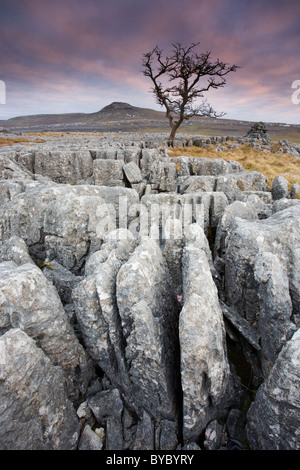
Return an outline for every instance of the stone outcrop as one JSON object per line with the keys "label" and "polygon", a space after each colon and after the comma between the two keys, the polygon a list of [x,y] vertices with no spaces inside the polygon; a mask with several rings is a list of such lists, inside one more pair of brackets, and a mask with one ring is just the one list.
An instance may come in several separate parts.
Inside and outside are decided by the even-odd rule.
{"label": "stone outcrop", "polygon": [[181,368],[181,379],[183,391],[183,433],[186,441],[193,442],[202,433],[206,426],[218,414],[218,407],[225,394],[228,382],[229,368],[227,357],[225,341],[225,330],[216,287],[213,280],[207,256],[206,239],[199,226],[195,236],[188,236],[186,245],[183,252],[183,295],[184,305],[180,315],[179,329]]}
{"label": "stone outcrop", "polygon": [[[237,161],[184,156],[184,147],[193,144],[204,148],[213,144],[229,149],[229,137],[179,139],[183,155],[169,158],[165,144],[166,136],[107,136],[68,135],[62,143],[49,138],[46,143],[0,151],[0,450],[149,450],[162,451],[299,449],[299,414],[300,242],[300,208],[296,183],[291,190],[283,176],[275,178],[271,188],[263,174],[253,171],[247,172]],[[232,149],[247,142],[268,149],[267,136],[248,136],[230,145]]]}
{"label": "stone outcrop", "polygon": [[64,376],[62,370],[53,364],[47,356],[25,332],[17,328],[13,328],[0,337],[0,349],[1,353],[0,374],[1,411],[0,422],[0,446],[2,450],[69,450],[76,449],[80,433],[80,426],[71,402],[68,398],[64,385]]}
{"label": "stone outcrop", "polygon": [[286,344],[280,353],[265,383],[259,389],[255,400],[248,411],[247,436],[252,450],[299,450],[299,427],[300,421],[299,404],[299,367],[300,331],[298,330]]}
{"label": "stone outcrop", "polygon": [[90,360],[74,334],[55,288],[45,277],[39,268],[30,263],[17,266],[11,261],[0,263],[0,300],[1,322],[1,332],[5,333],[12,328],[19,328],[36,341],[41,350],[46,354],[54,365],[59,365],[64,372],[68,393],[74,399],[85,393],[89,381],[92,375]]}

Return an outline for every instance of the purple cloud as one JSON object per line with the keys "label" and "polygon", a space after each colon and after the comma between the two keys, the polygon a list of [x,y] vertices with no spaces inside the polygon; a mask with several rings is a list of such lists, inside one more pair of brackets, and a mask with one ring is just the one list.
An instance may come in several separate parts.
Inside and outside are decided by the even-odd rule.
{"label": "purple cloud", "polygon": [[1,118],[18,115],[53,112],[93,112],[115,100],[129,102],[134,105],[158,108],[153,97],[149,92],[150,84],[141,73],[142,55],[158,44],[167,51],[174,42],[190,43],[200,41],[200,48],[211,51],[214,59],[218,57],[228,63],[242,66],[239,70],[228,77],[228,82],[225,88],[207,96],[217,110],[225,111],[228,118],[299,123],[299,108],[291,103],[291,83],[300,78],[298,53],[300,40],[298,21],[300,13],[300,5],[298,1],[264,0],[241,1],[203,0],[125,0],[53,0],[49,3],[45,0],[2,0],[0,24],[1,37],[0,46],[1,80],[5,81],[7,89],[7,104],[0,106]]}

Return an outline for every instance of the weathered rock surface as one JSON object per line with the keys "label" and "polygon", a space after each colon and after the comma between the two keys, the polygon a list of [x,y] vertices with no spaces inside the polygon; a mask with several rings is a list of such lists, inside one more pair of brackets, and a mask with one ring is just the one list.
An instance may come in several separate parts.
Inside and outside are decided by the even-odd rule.
{"label": "weathered rock surface", "polygon": [[13,328],[19,328],[36,341],[38,346],[51,361],[55,365],[59,365],[64,372],[67,385],[68,395],[74,399],[78,399],[85,391],[92,374],[91,364],[84,350],[78,341],[69,323],[56,290],[43,274],[40,269],[32,264],[15,265],[11,260],[0,264],[0,322],[2,334]]}
{"label": "weathered rock surface", "polygon": [[[196,144],[202,148],[217,143],[216,152],[235,148],[246,143],[270,152],[270,141],[254,135],[241,139],[227,137],[191,138],[180,137],[175,144],[183,147],[182,156],[169,158],[165,134],[84,136],[69,134],[62,139],[47,136],[44,143],[0,149],[0,449],[154,450],[299,449],[299,403],[300,253],[300,207],[296,185],[290,190],[284,177],[275,178],[271,189],[262,173],[245,171],[235,160],[184,157],[184,146]],[[298,157],[298,147],[282,142],[282,153],[288,149]],[[252,401],[248,415],[244,411]]]}
{"label": "weathered rock surface", "polygon": [[240,173],[244,171],[242,165],[237,162],[232,161],[228,161],[221,159],[213,159],[199,158],[195,158],[193,164],[193,168],[194,174],[199,175],[212,175],[216,176],[226,174]]}
{"label": "weathered rock surface", "polygon": [[272,186],[272,195],[274,200],[285,198],[289,195],[289,184],[287,180],[282,176],[276,176],[273,181]]}
{"label": "weathered rock surface", "polygon": [[125,359],[129,369],[129,376],[132,396],[127,398],[132,400],[138,412],[143,409],[158,420],[162,418],[174,420],[176,415],[177,399],[176,395],[179,384],[178,370],[177,327],[178,321],[177,300],[170,284],[168,270],[158,245],[152,239],[144,239],[129,259],[121,268],[117,277],[117,300],[125,344]]}
{"label": "weathered rock surface", "polygon": [[138,195],[134,190],[123,188],[116,189],[108,187],[59,185],[52,187],[38,187],[26,192],[18,194],[1,209],[2,241],[14,235],[23,238],[29,248],[29,252],[38,263],[43,264],[46,258],[55,259],[66,268],[77,272],[81,270],[86,258],[90,253],[99,249],[103,239],[107,232],[117,227],[119,215],[119,202],[128,208],[138,201]]}
{"label": "weathered rock surface", "polygon": [[[275,213],[267,219],[258,220],[254,205],[236,202],[226,208],[218,227],[215,249],[215,266],[218,276],[219,292],[227,307],[232,311],[230,320],[241,333],[244,339],[256,349],[262,369],[260,380],[268,375],[282,347],[290,338],[299,324],[299,301],[300,297],[299,260],[299,253],[300,205],[294,205]],[[244,324],[238,319],[239,315],[243,320]],[[254,335],[253,326],[256,331]]]}
{"label": "weathered rock surface", "polygon": [[199,226],[199,237],[188,238],[183,254],[183,291],[184,305],[180,314],[179,333],[181,355],[181,379],[183,391],[183,433],[186,441],[193,442],[205,428],[209,421],[213,419],[225,394],[229,375],[229,367],[226,354],[225,333],[221,309],[219,304],[217,290],[211,275],[210,266],[205,251],[204,236]]}
{"label": "weathered rock surface", "polygon": [[300,340],[300,330],[297,330],[292,337],[285,345],[279,355],[266,381],[259,389],[255,400],[248,411],[247,436],[252,449],[256,450],[300,450],[299,438],[300,416],[299,384],[300,378],[299,370]]}
{"label": "weathered rock surface", "polygon": [[124,177],[123,171],[124,161],[121,160],[99,159],[93,161],[93,166],[94,184],[97,186],[108,186],[112,187],[117,186],[125,186]]}
{"label": "weathered rock surface", "polygon": [[80,426],[73,407],[67,396],[64,384],[64,375],[62,369],[54,365],[47,356],[26,333],[15,327],[0,337],[1,360],[0,365],[0,395],[1,399],[0,430],[0,450],[69,450],[76,449],[80,431]]}
{"label": "weathered rock surface", "polygon": [[51,151],[46,153],[42,152],[35,152],[34,159],[34,173],[49,177],[55,182],[65,184],[74,184],[86,180],[92,176],[93,172],[93,162],[89,151],[83,151],[77,152],[67,151],[61,152],[57,151],[55,152]]}
{"label": "weathered rock surface", "polygon": [[124,354],[124,342],[120,316],[118,311],[116,297],[116,279],[122,264],[126,262],[136,245],[135,240],[130,232],[118,231],[112,233],[105,241],[101,250],[93,254],[89,261],[87,269],[88,276],[83,279],[73,291],[72,295],[75,306],[76,314],[85,346],[91,356],[107,375],[113,384],[121,388],[126,386],[128,382]]}

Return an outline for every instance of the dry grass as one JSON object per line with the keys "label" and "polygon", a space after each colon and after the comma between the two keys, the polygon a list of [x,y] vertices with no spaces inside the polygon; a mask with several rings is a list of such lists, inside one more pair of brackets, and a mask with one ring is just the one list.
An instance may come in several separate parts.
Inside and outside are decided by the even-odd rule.
{"label": "dry grass", "polygon": [[31,140],[24,136],[20,136],[22,137],[12,137],[14,138],[8,137],[0,137],[0,147],[7,146],[11,146],[15,144],[22,144],[27,145],[37,143],[44,143],[45,141],[44,139],[38,138],[34,140]]}
{"label": "dry grass", "polygon": [[[239,147],[222,151],[215,151],[215,145],[205,149],[193,146],[194,147],[178,148],[170,148],[168,151],[170,158],[183,155],[187,156],[209,158],[218,158],[226,160],[233,160],[238,162],[244,167],[245,171],[257,171],[265,175],[268,179],[268,182],[271,187],[274,178],[278,175],[284,176],[289,182],[291,187],[296,182],[300,184],[300,158],[296,158],[291,155],[286,153],[282,154],[277,154],[269,152],[264,152],[254,148],[248,144],[244,144]],[[274,143],[272,147],[273,152],[278,150],[278,144]],[[226,146],[224,143],[222,146]]]}

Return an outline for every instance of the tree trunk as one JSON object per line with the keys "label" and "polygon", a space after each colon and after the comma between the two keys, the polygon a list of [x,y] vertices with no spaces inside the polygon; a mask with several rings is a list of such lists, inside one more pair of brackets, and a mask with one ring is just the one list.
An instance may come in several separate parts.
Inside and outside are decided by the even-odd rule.
{"label": "tree trunk", "polygon": [[168,146],[173,147],[174,143],[174,141],[177,130],[178,127],[173,125],[171,129],[171,132],[169,136],[168,142]]}

